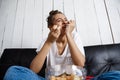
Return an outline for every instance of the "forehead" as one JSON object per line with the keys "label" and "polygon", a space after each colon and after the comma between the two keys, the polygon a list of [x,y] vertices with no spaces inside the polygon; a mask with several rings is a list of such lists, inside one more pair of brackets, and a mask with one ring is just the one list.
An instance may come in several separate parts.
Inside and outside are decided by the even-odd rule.
{"label": "forehead", "polygon": [[65,19],[67,17],[63,14],[57,14],[54,16],[54,20],[61,18],[61,19]]}

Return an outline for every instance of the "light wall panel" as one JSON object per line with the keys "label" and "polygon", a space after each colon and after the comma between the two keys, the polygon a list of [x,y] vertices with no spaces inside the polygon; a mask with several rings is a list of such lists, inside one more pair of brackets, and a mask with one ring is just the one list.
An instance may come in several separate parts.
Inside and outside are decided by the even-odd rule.
{"label": "light wall panel", "polygon": [[4,0],[2,1],[1,10],[3,10],[3,14],[1,11],[2,15],[1,13],[1,21],[0,21],[2,25],[0,25],[0,27],[3,29],[1,31],[2,35],[1,40],[2,38],[2,42],[1,45],[2,43],[1,47],[2,51],[4,48],[10,48],[12,44],[13,34],[14,27],[15,23],[15,18],[16,12],[17,0]]}
{"label": "light wall panel", "polygon": [[23,31],[24,27],[25,13],[26,0],[18,0],[16,8],[16,12],[14,25],[13,32],[12,42],[12,46],[10,47],[14,47],[17,48],[22,47],[22,45],[23,33],[24,29]]}
{"label": "light wall panel", "polygon": [[48,25],[47,26],[47,21],[46,21],[50,11],[53,9],[53,0],[43,0],[43,4],[42,2],[43,6],[43,10],[42,13],[43,11],[42,17],[43,15],[42,20],[43,35],[43,39],[46,38],[49,32]]}
{"label": "light wall panel", "polygon": [[105,7],[105,4],[103,0],[94,0],[94,5],[95,13],[97,20],[99,32],[99,36],[101,40],[101,44],[108,44],[113,43],[113,40],[111,34],[112,34],[110,29],[110,25],[107,17],[107,11]]}
{"label": "light wall panel", "polygon": [[110,25],[112,35],[114,40],[114,43],[120,43],[120,36],[119,38],[120,34],[120,5],[119,7],[120,3],[120,0],[119,1],[117,0],[105,0],[106,6],[107,6],[108,14],[110,22],[111,27]]}
{"label": "light wall panel", "polygon": [[42,13],[43,9],[43,3],[42,5],[43,1],[41,0],[34,0],[34,12],[33,25],[33,38],[32,47],[38,47],[40,43],[40,42],[42,39],[43,33],[42,28],[43,30],[43,24],[42,26],[43,21],[42,17],[43,19],[43,11]]}
{"label": "light wall panel", "polygon": [[46,19],[48,17],[49,13],[51,10],[55,10],[57,9],[63,12],[69,20],[71,20],[69,19],[75,20],[76,24],[75,30],[79,33],[84,46],[97,45],[109,44],[120,43],[120,36],[119,38],[120,32],[119,30],[120,26],[120,0],[0,0],[0,55],[4,49],[7,48],[37,48],[39,44],[42,39],[47,37],[49,32]]}

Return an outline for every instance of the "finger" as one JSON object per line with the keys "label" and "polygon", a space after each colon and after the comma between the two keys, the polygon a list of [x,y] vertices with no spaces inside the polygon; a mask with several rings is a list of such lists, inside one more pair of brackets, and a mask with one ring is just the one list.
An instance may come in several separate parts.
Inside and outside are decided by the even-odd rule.
{"label": "finger", "polygon": [[56,30],[56,31],[51,32],[51,36],[52,35],[56,38],[58,38],[60,34],[60,32]]}
{"label": "finger", "polygon": [[57,32],[61,30],[61,27],[60,26],[56,26],[58,27],[54,30],[52,31]]}
{"label": "finger", "polygon": [[61,31],[57,28],[58,29],[54,30],[55,33],[59,33]]}
{"label": "finger", "polygon": [[58,25],[57,30],[60,30],[62,28],[59,26]]}
{"label": "finger", "polygon": [[71,20],[67,23],[70,24],[72,23],[72,20]]}
{"label": "finger", "polygon": [[70,20],[70,23],[74,23],[74,20]]}
{"label": "finger", "polygon": [[59,25],[55,31],[57,34],[58,36],[61,32],[61,27]]}
{"label": "finger", "polygon": [[69,21],[72,22],[72,20]]}
{"label": "finger", "polygon": [[53,29],[54,31],[57,27],[57,25],[53,25],[52,31]]}

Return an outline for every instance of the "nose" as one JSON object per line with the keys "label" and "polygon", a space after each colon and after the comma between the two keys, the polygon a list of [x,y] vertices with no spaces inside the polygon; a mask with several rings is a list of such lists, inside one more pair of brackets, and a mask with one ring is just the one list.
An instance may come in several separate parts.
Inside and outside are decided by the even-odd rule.
{"label": "nose", "polygon": [[68,22],[67,20],[63,20],[63,24],[62,22],[63,27],[67,27],[65,26],[69,23]]}
{"label": "nose", "polygon": [[63,24],[68,24],[68,21],[67,20],[63,20]]}

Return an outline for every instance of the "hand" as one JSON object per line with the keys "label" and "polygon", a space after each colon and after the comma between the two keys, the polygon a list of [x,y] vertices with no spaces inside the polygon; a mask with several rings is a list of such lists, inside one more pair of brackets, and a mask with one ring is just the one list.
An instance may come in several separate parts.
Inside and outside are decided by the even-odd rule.
{"label": "hand", "polygon": [[72,33],[73,29],[74,31],[75,25],[75,21],[73,20],[68,21],[68,24],[66,26],[66,33],[68,34]]}
{"label": "hand", "polygon": [[53,25],[50,29],[50,33],[49,33],[47,41],[52,42],[56,41],[59,36],[60,36],[61,32],[61,27],[56,25]]}

